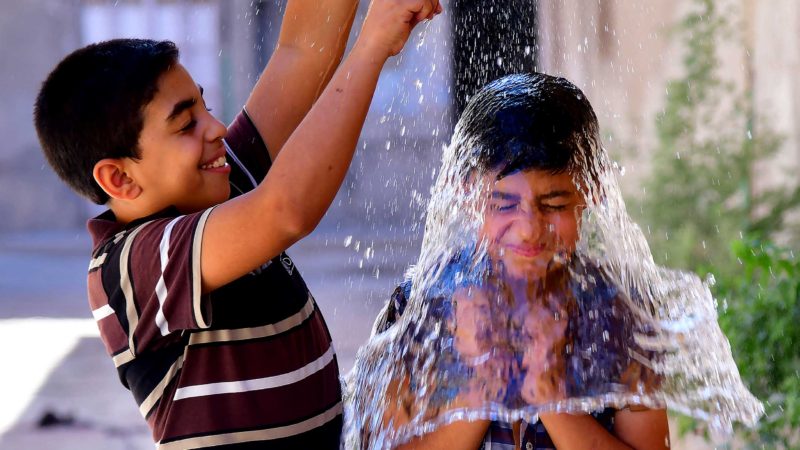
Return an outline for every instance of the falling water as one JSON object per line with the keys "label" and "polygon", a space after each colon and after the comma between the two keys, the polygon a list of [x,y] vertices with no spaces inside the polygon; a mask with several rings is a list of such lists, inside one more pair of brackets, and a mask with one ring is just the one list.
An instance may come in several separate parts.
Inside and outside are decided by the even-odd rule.
{"label": "falling water", "polygon": [[[471,99],[444,154],[428,207],[421,254],[367,343],[359,352],[356,363],[346,382],[345,448],[389,448],[454,421],[482,419],[535,422],[540,412],[590,412],[634,404],[654,408],[669,408],[708,421],[713,431],[727,433],[735,420],[751,426],[763,412],[762,405],[743,387],[727,341],[720,329],[709,286],[693,274],[656,266],[640,228],[628,217],[617,181],[617,170],[599,141],[597,120],[582,92],[566,80],[540,75],[515,75],[493,82]],[[574,189],[576,205],[566,212],[559,210],[570,194],[555,195],[562,204],[549,204],[536,196],[548,190],[547,181],[565,175]],[[515,214],[524,248],[504,247],[502,240],[518,231],[492,231],[497,217]],[[496,191],[519,181],[512,197]],[[570,213],[578,234],[569,237]]]}

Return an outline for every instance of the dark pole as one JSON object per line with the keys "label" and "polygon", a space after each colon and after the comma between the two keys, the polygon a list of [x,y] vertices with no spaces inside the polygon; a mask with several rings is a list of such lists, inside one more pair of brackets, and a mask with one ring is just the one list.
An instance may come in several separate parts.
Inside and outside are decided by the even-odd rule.
{"label": "dark pole", "polygon": [[262,72],[266,65],[276,45],[280,31],[281,20],[286,6],[286,0],[256,0],[251,3],[251,9],[250,14],[253,15],[251,19],[255,26],[254,47],[255,66],[258,75]]}
{"label": "dark pole", "polygon": [[457,117],[461,113],[469,97],[479,88],[488,82],[504,75],[535,70],[536,64],[536,0],[453,0],[450,4],[450,12],[453,34],[453,59],[454,103]]}

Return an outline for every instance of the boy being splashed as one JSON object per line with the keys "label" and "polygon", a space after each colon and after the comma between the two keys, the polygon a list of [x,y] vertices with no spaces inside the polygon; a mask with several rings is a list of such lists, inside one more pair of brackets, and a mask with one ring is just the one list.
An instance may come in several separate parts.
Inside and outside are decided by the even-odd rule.
{"label": "boy being splashed", "polygon": [[504,445],[528,448],[665,448],[669,442],[665,406],[678,408],[729,426],[732,419],[753,423],[762,407],[742,385],[716,318],[709,290],[693,275],[665,270],[654,265],[641,232],[627,217],[609,158],[600,144],[597,118],[583,92],[566,80],[541,74],[521,74],[498,79],[480,90],[470,101],[458,123],[432,194],[420,259],[376,323],[376,334],[362,350],[350,378],[347,412],[347,442],[356,447],[385,448],[404,443],[422,448],[492,448]]}

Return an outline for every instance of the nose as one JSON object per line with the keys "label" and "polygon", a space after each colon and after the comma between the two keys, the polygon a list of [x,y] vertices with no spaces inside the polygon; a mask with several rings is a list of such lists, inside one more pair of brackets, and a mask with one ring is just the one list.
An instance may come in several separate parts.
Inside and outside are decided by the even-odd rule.
{"label": "nose", "polygon": [[537,241],[541,237],[545,227],[542,215],[532,211],[520,211],[519,216],[515,219],[513,227],[517,235],[524,241]]}
{"label": "nose", "polygon": [[215,142],[221,140],[227,134],[227,129],[224,124],[217,119],[209,113],[208,116],[209,116],[210,124],[206,129],[204,138],[209,142]]}

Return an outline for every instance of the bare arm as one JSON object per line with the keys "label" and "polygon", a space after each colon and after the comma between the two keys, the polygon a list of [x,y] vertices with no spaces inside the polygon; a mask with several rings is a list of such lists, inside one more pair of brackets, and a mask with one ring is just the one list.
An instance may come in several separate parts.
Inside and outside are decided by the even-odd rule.
{"label": "bare arm", "polygon": [[626,409],[619,411],[615,414],[614,434],[610,433],[604,428],[592,417],[588,415],[554,414],[541,414],[540,418],[557,448],[561,450],[605,449],[612,450],[664,450],[669,448],[669,434],[666,410],[653,410],[633,411]]}
{"label": "bare arm", "polygon": [[209,292],[247,273],[281,252],[314,229],[331,203],[347,171],[383,65],[389,56],[400,52],[414,25],[412,19],[419,11],[431,14],[433,6],[430,0],[374,0],[360,37],[350,55],[337,71],[317,102],[290,136],[266,177],[253,191],[217,206],[209,218],[204,229],[201,262],[203,292]]}
{"label": "bare arm", "polygon": [[615,413],[614,433],[618,438],[637,450],[646,449],[670,449],[668,420],[666,410],[662,409],[653,410],[649,409],[638,410],[625,409]]}
{"label": "bare arm", "polygon": [[475,421],[473,422],[457,422],[441,427],[430,433],[422,436],[398,447],[396,450],[475,450],[480,448],[483,438],[487,431],[489,425],[489,421]]}
{"label": "bare arm", "polygon": [[246,109],[267,146],[273,161],[290,136],[330,81],[343,56],[358,5],[359,0],[290,0],[286,8],[276,49],[246,102]]}
{"label": "bare arm", "polygon": [[[489,420],[479,420],[477,421],[460,421],[440,427],[429,433],[425,434],[397,447],[396,450],[475,450],[479,448],[490,424]],[[415,406],[413,401],[407,401],[401,406],[397,400],[397,396],[406,396],[409,384],[406,377],[399,386],[393,385],[386,392],[384,403],[387,407],[384,417],[384,427],[391,422],[396,426],[407,424],[416,411],[411,411]],[[464,401],[456,400],[456,404]],[[466,406],[464,403],[458,406]]]}
{"label": "bare arm", "polygon": [[[453,299],[456,306],[456,326],[453,332],[455,339],[455,347],[462,356],[469,357],[477,356],[487,350],[486,343],[477,337],[477,330],[489,326],[486,308],[489,300],[485,290],[474,288],[459,288],[453,294]],[[433,450],[475,450],[481,448],[481,444],[490,424],[489,420],[479,420],[467,422],[456,422],[438,428],[399,447],[398,450],[414,450],[418,449]],[[477,403],[469,394],[471,390],[467,389],[447,407],[453,409],[457,408],[468,407]],[[409,420],[409,414],[401,410],[392,410],[395,422],[404,423]],[[390,405],[394,404],[390,401],[386,402]],[[486,381],[492,377],[485,377]]]}

